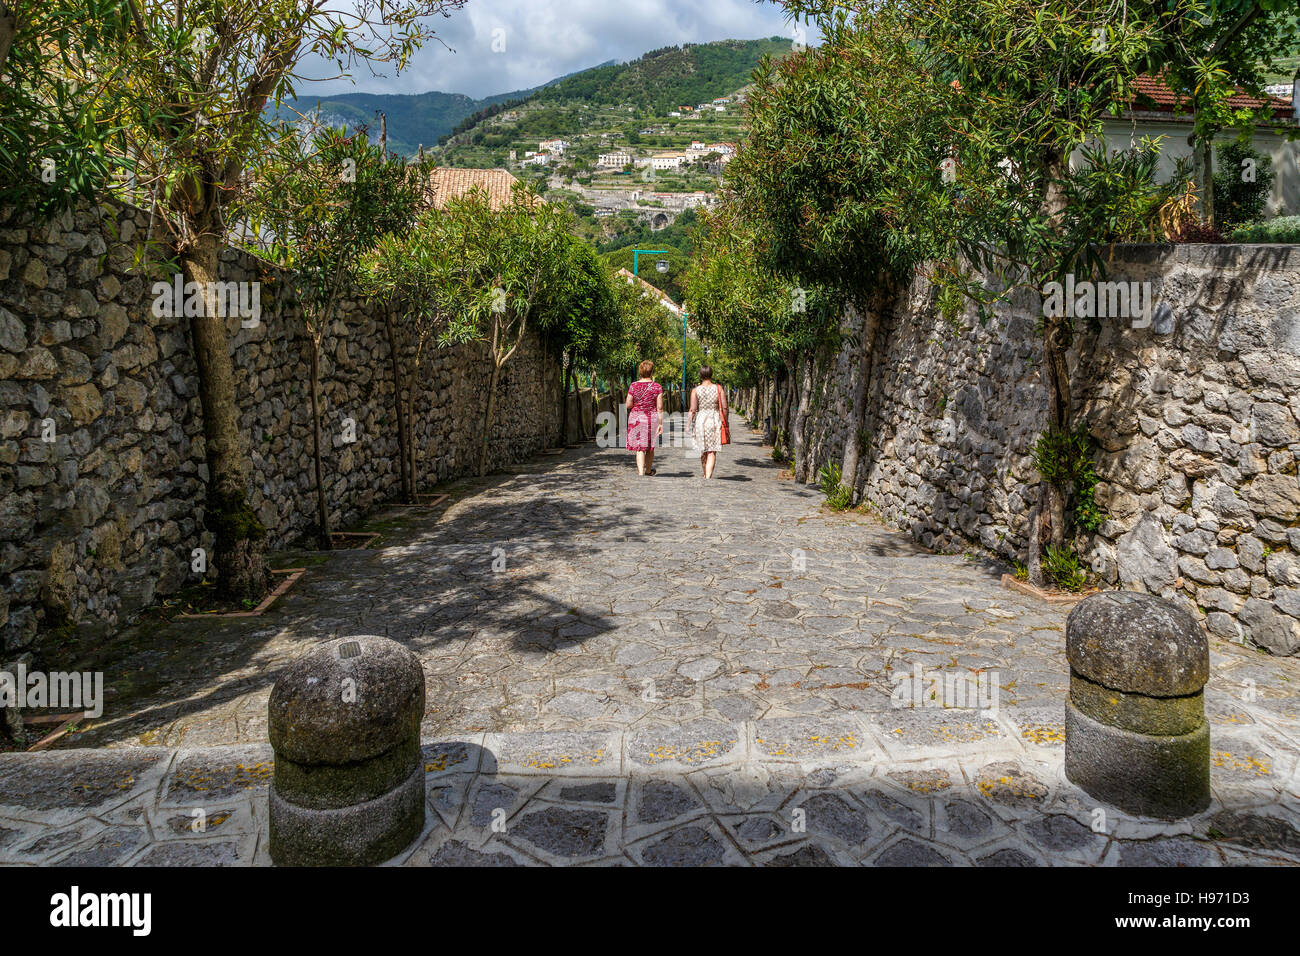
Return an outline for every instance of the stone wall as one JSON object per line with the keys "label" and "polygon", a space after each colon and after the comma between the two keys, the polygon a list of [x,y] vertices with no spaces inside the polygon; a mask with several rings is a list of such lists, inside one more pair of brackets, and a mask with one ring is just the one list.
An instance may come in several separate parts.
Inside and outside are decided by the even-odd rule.
{"label": "stone wall", "polygon": [[[1135,328],[1119,319],[1081,320],[1070,362],[1074,405],[1099,445],[1096,499],[1109,516],[1097,534],[1073,542],[1101,584],[1162,594],[1195,609],[1213,633],[1285,654],[1300,653],[1300,250],[1295,246],[1120,246],[1112,250],[1111,280],[1151,281],[1157,309],[1151,328]],[[957,551],[978,547],[1007,559],[1024,557],[1038,478],[1029,451],[1045,424],[1045,395],[1040,376],[1041,345],[1033,327],[1042,307],[1036,294],[1019,295],[984,327],[970,313],[954,324],[941,319],[925,281],[917,280],[897,307],[884,317],[870,362],[870,397],[855,488],[886,520],[932,548]],[[819,363],[808,429],[809,482],[824,463],[841,461],[845,442],[858,428],[851,415],[852,377],[861,366],[862,315],[845,316],[846,345]]]}
{"label": "stone wall", "polygon": [[[192,580],[190,550],[212,542],[202,527],[205,466],[201,411],[186,319],[153,316],[152,283],[172,273],[132,268],[135,248],[149,223],[139,210],[107,206],[81,209],[41,228],[0,223],[0,632],[5,653],[28,649],[39,631],[65,620],[108,627],[120,625],[130,613]],[[222,255],[222,279],[262,282],[261,322],[245,330],[236,317],[228,318],[243,430],[253,468],[251,501],[276,548],[294,543],[315,526],[308,339],[286,284],[274,268],[229,248]],[[379,310],[354,298],[323,339],[321,364],[325,479],[333,529],[342,529],[400,491],[391,368]],[[423,486],[473,472],[482,428],[490,360],[485,345],[433,351],[416,386],[415,438]],[[533,334],[504,370],[490,448],[491,468],[530,456],[559,438],[560,367]],[[344,419],[353,419],[356,441],[345,443]],[[41,437],[46,419],[54,420],[53,443]]]}

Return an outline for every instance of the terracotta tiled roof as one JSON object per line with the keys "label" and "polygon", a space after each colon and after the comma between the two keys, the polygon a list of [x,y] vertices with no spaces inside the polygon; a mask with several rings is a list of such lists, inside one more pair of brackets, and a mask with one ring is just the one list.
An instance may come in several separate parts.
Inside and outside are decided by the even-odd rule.
{"label": "terracotta tiled roof", "polygon": [[[1185,114],[1191,112],[1189,97],[1186,93],[1177,92],[1168,85],[1162,77],[1143,75],[1135,78],[1132,85],[1135,91],[1131,106],[1134,110],[1141,111]],[[1259,98],[1240,91],[1227,99],[1232,108],[1256,108],[1268,106],[1276,118],[1285,119],[1294,116],[1290,100],[1278,97]]]}
{"label": "terracotta tiled roof", "polygon": [[450,200],[464,195],[476,186],[486,192],[493,209],[500,209],[510,202],[513,186],[519,181],[504,169],[483,169],[436,167],[430,173],[426,191],[426,199],[433,208],[444,209]]}

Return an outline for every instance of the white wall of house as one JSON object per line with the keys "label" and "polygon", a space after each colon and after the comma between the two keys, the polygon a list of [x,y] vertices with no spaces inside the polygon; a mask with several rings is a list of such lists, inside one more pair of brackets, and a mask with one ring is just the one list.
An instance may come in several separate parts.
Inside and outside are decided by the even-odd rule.
{"label": "white wall of house", "polygon": [[[1102,137],[1110,149],[1121,149],[1136,145],[1145,137],[1160,141],[1161,157],[1158,176],[1166,181],[1172,176],[1178,159],[1192,160],[1192,150],[1187,141],[1191,123],[1164,115],[1136,114],[1122,119],[1107,120],[1104,125]],[[1252,141],[1255,149],[1271,158],[1275,179],[1267,207],[1269,216],[1300,215],[1300,140],[1287,141],[1285,133],[1297,131],[1294,127],[1257,128]],[[1235,137],[1226,134],[1215,142],[1231,142]],[[1072,161],[1077,163],[1081,157],[1076,153]]]}

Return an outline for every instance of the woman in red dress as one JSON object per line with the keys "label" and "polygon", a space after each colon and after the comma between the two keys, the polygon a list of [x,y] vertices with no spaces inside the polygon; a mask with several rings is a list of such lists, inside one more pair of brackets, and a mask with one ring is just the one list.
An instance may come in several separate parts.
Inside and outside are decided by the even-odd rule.
{"label": "woman in red dress", "polygon": [[652,379],[654,364],[646,359],[638,365],[639,380],[630,386],[626,402],[628,410],[626,448],[636,453],[637,474],[654,476],[656,472],[653,466],[656,442],[662,431],[662,416],[663,406],[662,387]]}

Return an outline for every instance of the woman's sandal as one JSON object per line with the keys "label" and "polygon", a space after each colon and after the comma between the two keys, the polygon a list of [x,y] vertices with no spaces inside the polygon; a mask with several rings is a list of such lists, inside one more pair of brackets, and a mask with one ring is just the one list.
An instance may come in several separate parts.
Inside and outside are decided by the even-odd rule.
{"label": "woman's sandal", "polygon": [[653,468],[645,473],[649,476],[655,476],[658,470]]}

